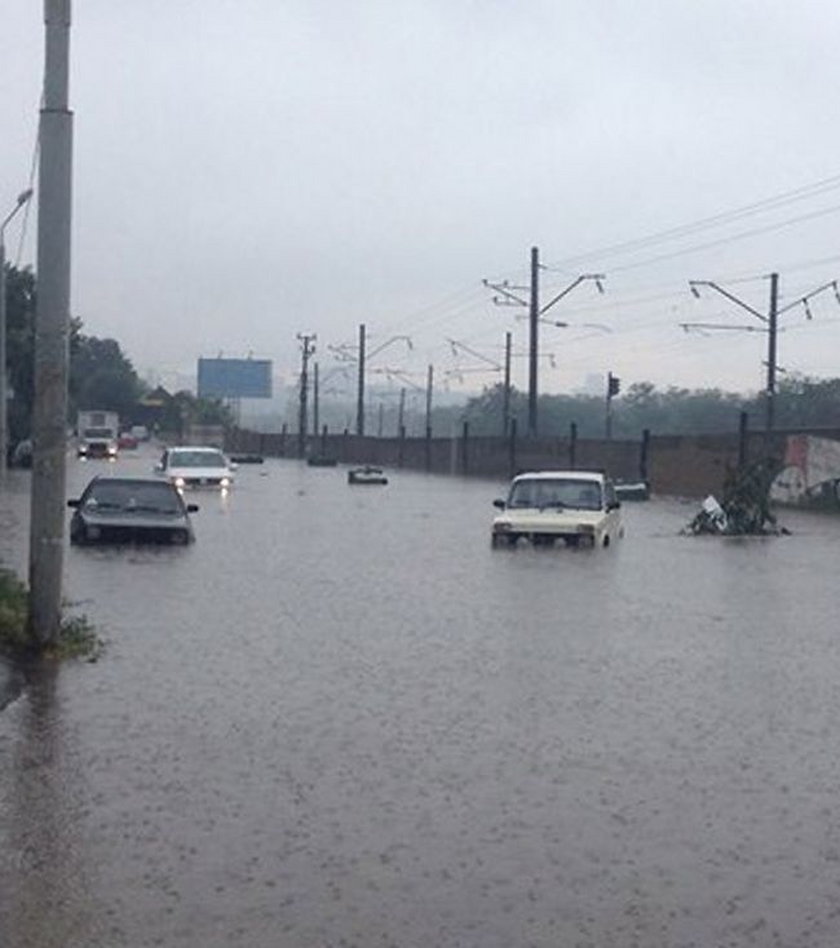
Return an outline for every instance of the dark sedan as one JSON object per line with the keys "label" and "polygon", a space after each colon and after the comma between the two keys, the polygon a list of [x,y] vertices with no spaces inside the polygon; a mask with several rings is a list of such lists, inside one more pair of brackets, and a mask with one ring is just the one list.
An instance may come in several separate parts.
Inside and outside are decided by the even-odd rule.
{"label": "dark sedan", "polygon": [[80,498],[68,500],[68,506],[75,509],[70,524],[70,541],[75,544],[140,542],[188,544],[195,540],[189,514],[198,510],[198,505],[185,503],[180,493],[172,484],[154,478],[130,478],[96,477],[88,484]]}

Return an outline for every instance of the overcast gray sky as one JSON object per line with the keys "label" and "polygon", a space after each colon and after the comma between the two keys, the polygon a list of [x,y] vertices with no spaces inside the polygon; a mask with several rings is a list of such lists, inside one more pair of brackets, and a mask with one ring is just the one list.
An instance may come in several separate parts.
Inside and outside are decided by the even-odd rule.
{"label": "overcast gray sky", "polygon": [[[614,371],[623,381],[752,391],[761,385],[766,338],[760,332],[683,332],[680,322],[703,320],[761,327],[761,321],[711,292],[696,301],[688,291],[688,279],[714,280],[763,313],[769,302],[768,272],[779,271],[782,306],[840,276],[840,123],[840,4],[829,0],[312,0],[73,0],[71,102],[75,114],[73,308],[90,334],[117,338],[140,372],[194,371],[198,355],[270,357],[289,379],[299,367],[298,332],[317,332],[321,372],[335,364],[332,347],[355,343],[358,323],[366,323],[370,349],[407,334],[414,347],[395,341],[371,361],[370,368],[393,369],[423,385],[427,364],[454,389],[497,382],[506,330],[514,332],[514,383],[526,388],[527,309],[495,306],[481,279],[527,281],[530,246],[540,247],[544,302],[583,273],[605,273],[605,294],[584,281],[549,312],[567,328],[542,327],[542,391],[571,391],[592,375]],[[3,0],[0,27],[0,204],[7,209],[30,179],[43,69],[43,12],[40,0]],[[839,375],[840,303],[827,291],[811,301],[812,320],[797,306],[783,316],[778,360],[786,370],[824,377]],[[34,263],[35,214],[23,239],[21,263]],[[16,262],[21,231],[17,221],[6,231],[7,254]]]}

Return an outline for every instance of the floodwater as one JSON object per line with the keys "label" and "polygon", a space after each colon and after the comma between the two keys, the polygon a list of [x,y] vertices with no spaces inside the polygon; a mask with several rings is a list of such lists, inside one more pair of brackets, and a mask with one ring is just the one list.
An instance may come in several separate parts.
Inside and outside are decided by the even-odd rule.
{"label": "floodwater", "polygon": [[[344,469],[308,468],[293,460],[242,467],[230,497],[201,493],[192,548],[67,550],[65,591],[99,627],[109,644],[101,661],[44,669],[0,715],[0,943],[6,948],[272,947],[288,948],[724,948],[830,948],[840,943],[840,632],[836,575],[840,518],[782,514],[792,536],[748,540],[678,537],[697,507],[669,500],[624,506],[627,537],[611,551],[490,550],[489,524],[501,484],[395,472],[388,487],[348,487]],[[22,564],[27,475],[17,471],[0,503],[0,558]],[[68,475],[73,496],[98,467],[73,460]],[[117,465],[125,474],[150,470],[150,449]]]}

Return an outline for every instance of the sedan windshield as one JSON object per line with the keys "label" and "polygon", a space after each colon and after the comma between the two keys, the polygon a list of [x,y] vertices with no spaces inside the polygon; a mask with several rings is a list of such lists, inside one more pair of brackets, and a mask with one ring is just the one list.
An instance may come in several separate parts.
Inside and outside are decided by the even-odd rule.
{"label": "sedan windshield", "polygon": [[166,514],[176,514],[181,512],[182,506],[178,492],[167,483],[139,483],[112,481],[105,481],[92,485],[84,500],[85,508],[98,511],[115,510],[126,512],[152,512]]}
{"label": "sedan windshield", "polygon": [[506,506],[516,508],[556,508],[573,507],[578,509],[601,510],[601,488],[597,482],[573,479],[533,479],[518,481],[513,486]]}
{"label": "sedan windshield", "polygon": [[227,466],[225,459],[221,452],[209,451],[186,451],[173,451],[169,453],[168,467],[173,468],[182,468],[213,467],[223,468]]}

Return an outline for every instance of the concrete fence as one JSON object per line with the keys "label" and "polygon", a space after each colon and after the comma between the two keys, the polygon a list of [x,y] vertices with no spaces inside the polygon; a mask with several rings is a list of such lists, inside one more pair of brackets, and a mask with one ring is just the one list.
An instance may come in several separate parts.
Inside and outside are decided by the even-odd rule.
{"label": "concrete fence", "polygon": [[[518,471],[546,469],[603,469],[614,479],[627,481],[646,480],[654,493],[693,497],[720,492],[728,470],[743,461],[768,456],[783,458],[789,434],[813,434],[840,441],[840,428],[775,431],[770,435],[749,431],[743,422],[741,429],[730,434],[665,436],[646,433],[638,440],[577,439],[573,426],[567,438],[518,437],[515,429],[508,438],[471,435],[467,424],[448,437],[433,436],[428,430],[425,437],[377,437],[324,433],[306,439],[306,454],[331,457],[344,464],[367,464],[448,474],[507,479]],[[229,453],[293,458],[298,456],[298,433],[263,433],[234,428],[227,433],[225,445]]]}

